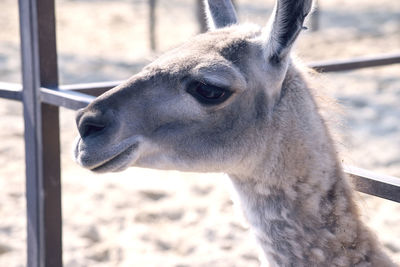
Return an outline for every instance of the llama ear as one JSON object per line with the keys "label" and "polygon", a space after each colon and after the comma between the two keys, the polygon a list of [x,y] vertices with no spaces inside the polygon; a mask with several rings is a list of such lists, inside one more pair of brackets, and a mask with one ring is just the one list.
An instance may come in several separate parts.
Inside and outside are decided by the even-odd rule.
{"label": "llama ear", "polygon": [[303,23],[305,18],[311,10],[312,0],[277,0],[274,9],[273,15],[268,23],[267,31],[266,54],[268,60],[274,63],[278,63],[285,59],[300,32],[304,28]]}
{"label": "llama ear", "polygon": [[208,28],[211,29],[222,28],[227,26],[232,25],[237,23],[237,16],[233,5],[231,0],[204,0],[205,7],[208,24]]}

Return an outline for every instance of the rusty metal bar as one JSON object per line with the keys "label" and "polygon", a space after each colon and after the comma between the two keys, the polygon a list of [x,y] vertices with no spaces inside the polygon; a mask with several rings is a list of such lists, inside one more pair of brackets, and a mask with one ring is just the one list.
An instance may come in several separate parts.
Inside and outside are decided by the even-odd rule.
{"label": "rusty metal bar", "polygon": [[344,166],[344,170],[349,175],[351,182],[356,190],[367,194],[390,200],[397,202],[400,202],[400,178],[395,177],[376,173],[360,168],[352,166]]}
{"label": "rusty metal bar", "polygon": [[307,66],[319,72],[332,72],[352,70],[371,67],[384,66],[392,64],[396,64],[400,63],[400,53],[396,53],[392,54],[388,54],[368,57],[353,58],[342,60],[322,61],[309,63]]}
{"label": "rusty metal bar", "polygon": [[[44,215],[43,222],[44,226],[45,250],[44,257],[46,267],[53,267],[62,266],[62,218],[61,195],[61,175],[59,109],[58,106],[46,104],[41,102],[41,132],[43,156],[43,186],[42,190],[43,196]],[[40,87],[58,88],[58,65],[57,58],[56,37],[55,0],[37,0],[38,38],[39,60]]]}

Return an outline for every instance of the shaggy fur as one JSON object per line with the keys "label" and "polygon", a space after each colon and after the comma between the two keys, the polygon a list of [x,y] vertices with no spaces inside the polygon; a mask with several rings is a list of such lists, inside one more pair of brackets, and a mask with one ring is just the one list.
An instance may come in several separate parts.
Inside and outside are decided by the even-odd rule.
{"label": "shaggy fur", "polygon": [[[352,193],[339,163],[329,134],[301,74],[294,67],[290,66],[282,87],[286,92],[276,107],[271,123],[263,130],[268,137],[264,151],[260,151],[258,164],[253,171],[241,176],[231,175],[232,180],[240,196],[245,214],[253,228],[255,235],[263,249],[271,266],[395,266],[381,251],[373,236],[360,220],[357,210],[352,198]],[[302,104],[298,105],[301,98]]]}
{"label": "shaggy fur", "polygon": [[[234,12],[221,10],[227,3],[221,0],[219,4],[210,5],[214,10],[208,14],[218,14],[217,21],[214,25],[222,28],[194,37],[180,47],[165,54],[126,82],[99,97],[86,108],[78,112],[77,123],[81,136],[76,143],[75,156],[78,163],[95,172],[119,171],[131,166],[204,172],[224,172],[228,174],[239,194],[244,212],[271,266],[395,266],[382,252],[376,241],[360,220],[352,198],[352,194],[340,165],[329,133],[303,75],[292,62],[289,51],[301,28],[304,18],[311,6],[311,1],[284,0],[280,1],[270,26],[263,29],[253,25],[229,25],[235,21]],[[193,82],[202,83],[229,90],[229,97],[221,103],[206,106],[189,93],[188,89]]]}

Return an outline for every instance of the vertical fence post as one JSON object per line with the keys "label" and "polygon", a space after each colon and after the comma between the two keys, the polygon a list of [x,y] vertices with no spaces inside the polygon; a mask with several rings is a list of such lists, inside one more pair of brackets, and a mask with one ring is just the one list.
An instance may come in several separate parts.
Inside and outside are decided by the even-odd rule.
{"label": "vertical fence post", "polygon": [[58,81],[57,54],[56,50],[54,0],[19,0],[20,27],[23,82],[23,98],[25,134],[26,182],[27,212],[27,266],[32,267],[55,267],[62,266],[62,233],[60,167],[59,119],[58,107],[40,103],[40,87],[57,87]]}
{"label": "vertical fence post", "polygon": [[156,51],[157,50],[156,33],[156,12],[157,0],[149,0],[149,33],[150,47],[152,51]]}

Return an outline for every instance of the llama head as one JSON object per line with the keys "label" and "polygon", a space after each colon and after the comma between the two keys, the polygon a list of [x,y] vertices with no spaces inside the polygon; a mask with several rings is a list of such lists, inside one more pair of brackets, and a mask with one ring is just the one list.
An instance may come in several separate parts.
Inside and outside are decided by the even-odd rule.
{"label": "llama head", "polygon": [[230,1],[209,0],[208,5],[208,18],[210,31],[192,38],[179,47],[166,53],[127,81],[97,98],[87,107],[79,111],[76,119],[80,135],[75,148],[75,156],[78,163],[95,172],[119,171],[131,166],[203,172],[202,171],[234,173],[238,168],[243,168],[243,163],[250,153],[259,146],[260,134],[258,130],[264,127],[279,98],[283,81],[290,61],[290,50],[302,27],[304,19],[311,7],[311,0],[281,0],[277,2],[270,22],[263,28],[252,25],[238,25],[235,12]]}

